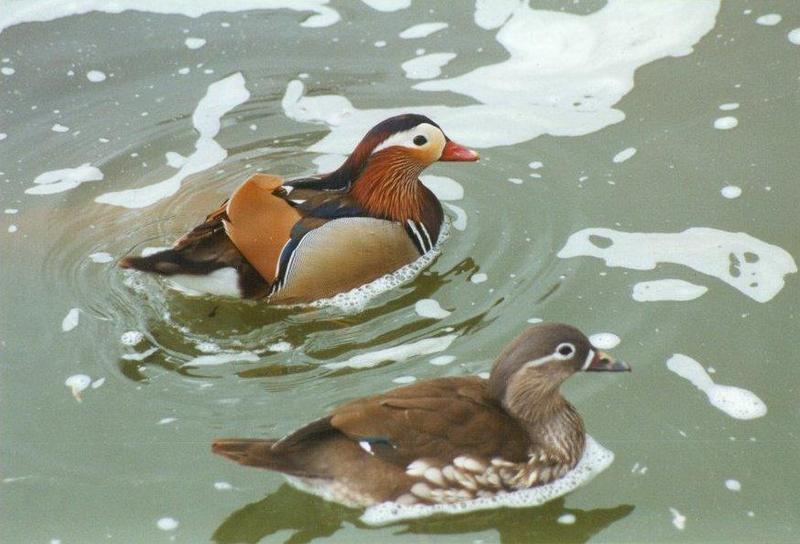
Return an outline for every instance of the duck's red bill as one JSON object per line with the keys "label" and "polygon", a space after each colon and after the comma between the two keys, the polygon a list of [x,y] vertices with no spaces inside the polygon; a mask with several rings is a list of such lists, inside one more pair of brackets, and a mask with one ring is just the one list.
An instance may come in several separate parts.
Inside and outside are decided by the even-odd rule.
{"label": "duck's red bill", "polygon": [[448,140],[445,145],[439,160],[442,161],[477,161],[479,158],[479,154],[475,151],[467,148],[450,140]]}

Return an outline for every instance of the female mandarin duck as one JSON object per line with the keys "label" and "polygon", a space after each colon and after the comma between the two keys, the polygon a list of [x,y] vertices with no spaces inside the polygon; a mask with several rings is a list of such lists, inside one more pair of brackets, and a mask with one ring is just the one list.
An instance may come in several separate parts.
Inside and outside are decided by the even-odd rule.
{"label": "female mandarin duck", "polygon": [[371,129],[340,168],[326,175],[283,182],[278,176],[256,174],[245,181],[220,208],[209,215],[204,222],[178,240],[171,249],[143,257],[126,257],[120,261],[120,266],[168,276],[177,283],[194,290],[212,294],[257,298],[266,297],[273,303],[300,303],[331,296],[367,283],[412,262],[432,248],[437,241],[443,219],[442,207],[436,197],[419,181],[418,175],[435,161],[476,161],[479,154],[451,141],[436,123],[421,115],[407,114],[386,119]]}
{"label": "female mandarin duck", "polygon": [[631,370],[627,365],[594,348],[586,336],[572,326],[561,324],[541,324],[528,328],[497,357],[488,380],[475,377],[452,377],[429,380],[344,404],[328,415],[279,440],[224,439],[213,442],[212,450],[241,464],[282,472],[306,490],[349,506],[369,506],[391,500],[403,505],[457,502],[542,485],[561,477],[576,465],[584,451],[585,435],[581,416],[559,393],[560,384],[577,371],[612,371]]}

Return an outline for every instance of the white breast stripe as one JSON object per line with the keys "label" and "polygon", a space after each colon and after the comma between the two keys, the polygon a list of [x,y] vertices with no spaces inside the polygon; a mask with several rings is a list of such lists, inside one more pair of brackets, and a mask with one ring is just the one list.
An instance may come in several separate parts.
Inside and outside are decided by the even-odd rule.
{"label": "white breast stripe", "polygon": [[304,199],[290,199],[291,201],[292,202],[299,205],[307,201]]}
{"label": "white breast stripe", "polygon": [[411,229],[415,236],[418,241],[419,245],[423,250],[423,253],[427,253],[428,249],[423,239],[416,226],[415,222],[409,219],[407,223]]}
{"label": "white breast stripe", "polygon": [[595,352],[594,350],[590,349],[588,353],[585,361],[581,369],[585,371],[589,366],[594,358]]}
{"label": "white breast stripe", "polygon": [[287,268],[285,272],[281,286],[285,285],[285,284],[290,278],[291,271],[297,255],[298,255],[299,251],[303,244],[304,239],[303,237],[297,245],[291,255],[287,264]]}
{"label": "white breast stripe", "polygon": [[428,251],[433,248],[433,244],[431,238],[424,224],[425,223],[419,223],[419,226],[422,230],[428,242],[426,251]]}
{"label": "white breast stripe", "polygon": [[272,294],[278,290],[281,286],[281,281],[277,281],[280,276],[280,264],[281,264],[284,251],[286,251],[287,247],[291,241],[291,237],[284,245],[280,253],[276,264],[276,268],[275,273],[276,283],[272,287],[270,294]]}

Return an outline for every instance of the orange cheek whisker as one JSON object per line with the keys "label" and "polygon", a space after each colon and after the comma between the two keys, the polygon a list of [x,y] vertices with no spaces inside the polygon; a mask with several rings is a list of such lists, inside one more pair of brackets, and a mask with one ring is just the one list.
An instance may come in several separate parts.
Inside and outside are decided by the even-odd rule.
{"label": "orange cheek whisker", "polygon": [[422,207],[418,177],[426,165],[410,153],[388,149],[370,157],[364,170],[353,186],[351,193],[355,200],[370,213],[398,221],[410,220],[421,221]]}

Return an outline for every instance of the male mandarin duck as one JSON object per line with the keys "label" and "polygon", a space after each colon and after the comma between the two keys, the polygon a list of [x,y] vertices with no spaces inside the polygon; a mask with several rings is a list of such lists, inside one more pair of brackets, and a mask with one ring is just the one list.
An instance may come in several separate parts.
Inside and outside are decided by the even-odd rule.
{"label": "male mandarin duck", "polygon": [[404,505],[451,503],[539,486],[561,478],[579,462],[586,444],[583,422],[576,409],[559,394],[560,383],[578,371],[628,371],[630,367],[595,348],[584,334],[570,325],[545,323],[530,327],[504,349],[494,363],[488,380],[473,376],[427,380],[341,405],[326,417],[317,420],[279,440],[225,439],[214,441],[212,451],[242,464],[281,472],[305,490],[349,506],[364,507],[389,501]]}
{"label": "male mandarin duck", "polygon": [[479,157],[477,153],[450,140],[436,123],[423,115],[405,114],[384,120],[369,131],[341,167],[329,174],[283,182],[277,175],[256,174],[249,178],[201,224],[178,240],[171,249],[141,257],[126,257],[119,262],[120,266],[168,276],[177,283],[193,290],[211,294],[258,298],[267,297],[270,303],[301,303],[332,296],[365,284],[414,261],[436,244],[444,217],[440,201],[417,179],[421,172],[435,161],[476,161]]}

